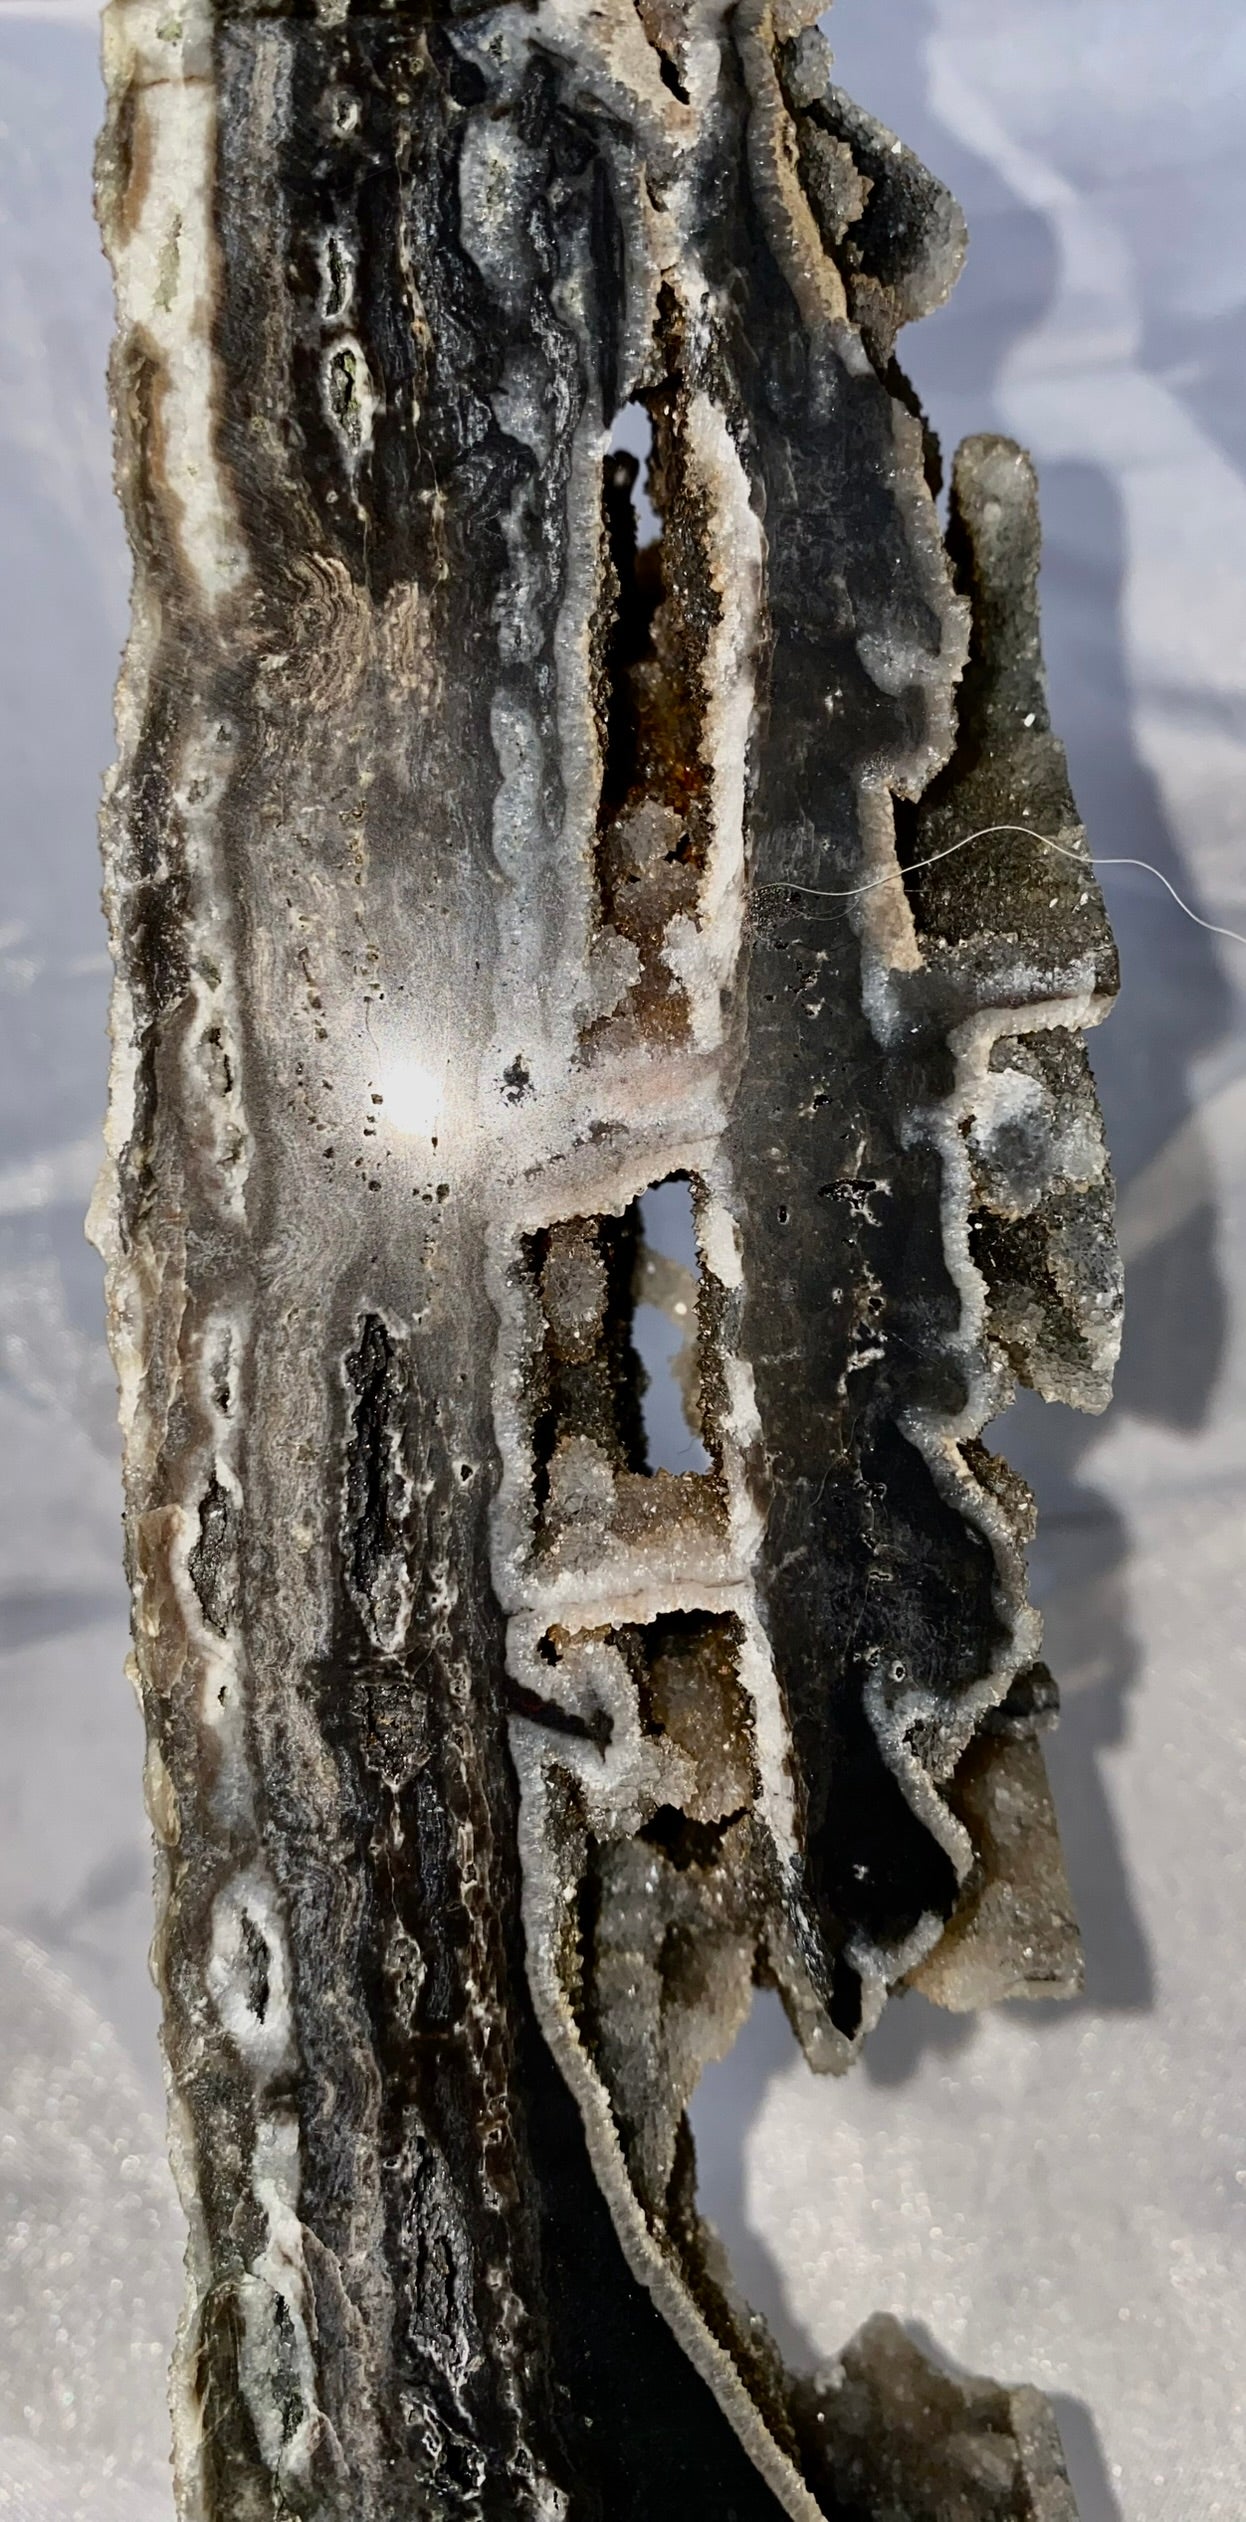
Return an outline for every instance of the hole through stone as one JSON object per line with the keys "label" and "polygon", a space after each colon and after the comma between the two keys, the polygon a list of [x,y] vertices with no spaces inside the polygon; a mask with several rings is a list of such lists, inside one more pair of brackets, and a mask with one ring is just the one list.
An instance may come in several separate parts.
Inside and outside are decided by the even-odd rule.
{"label": "hole through stone", "polygon": [[691,1186],[686,1177],[674,1177],[647,1190],[639,1202],[641,1238],[638,1256],[632,1341],[644,1372],[641,1407],[649,1471],[703,1472],[712,1467],[697,1424],[696,1403],[697,1328],[700,1275]]}
{"label": "hole through stone", "polygon": [[649,494],[650,463],[653,451],[653,428],[649,414],[641,403],[633,401],[621,407],[612,424],[609,446],[610,454],[626,454],[633,457],[637,468],[630,492],[635,521],[636,545],[638,550],[648,548],[662,538],[662,519]]}
{"label": "hole through stone", "polygon": [[760,1987],[746,2021],[726,2057],[706,2066],[689,2104],[688,2116],[696,2151],[698,2205],[719,2238],[740,2292],[765,2321],[792,2371],[809,2370],[816,2359],[809,2340],[793,2315],[786,2282],[787,2271],[778,2264],[759,2225],[754,2201],[756,2132],[773,2084],[805,2066],[799,2046],[777,1993]]}

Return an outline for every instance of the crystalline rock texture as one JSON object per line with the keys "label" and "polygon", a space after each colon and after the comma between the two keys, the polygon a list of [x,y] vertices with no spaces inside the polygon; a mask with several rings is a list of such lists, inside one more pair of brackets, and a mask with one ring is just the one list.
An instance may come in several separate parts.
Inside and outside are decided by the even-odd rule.
{"label": "crystalline rock texture", "polygon": [[[104,836],[116,979],[109,1161],[96,1211],[122,1397],[136,1669],[146,1715],[173,2155],[189,2222],[186,2309],[172,2373],[179,2510],[211,2522],[844,2517],[875,2522],[1066,2522],[1073,2510],[1051,2414],[1036,2392],[952,2378],[881,2318],[813,2380],[788,2375],[697,2210],[688,2097],[770,1985],[817,2069],[842,2070],[899,1983],[953,2007],[1076,1987],[1080,1961],[1038,1737],[1055,1704],[1023,1578],[1032,1500],[981,1436],[1016,1387],[1102,1407],[1120,1323],[1110,1181],[1083,1037],[1116,988],[1113,944],[1043,697],[1032,467],[998,437],[961,448],[940,528],[937,450],[893,355],[898,327],[944,298],[964,248],[959,211],[907,150],[838,91],[808,0],[314,0],[111,0],[98,197],[119,300],[112,392],[136,577]],[[633,1317],[644,1291],[681,1318],[691,1469],[651,1463]],[[647,1249],[646,1195],[685,1185],[698,1266]]]}

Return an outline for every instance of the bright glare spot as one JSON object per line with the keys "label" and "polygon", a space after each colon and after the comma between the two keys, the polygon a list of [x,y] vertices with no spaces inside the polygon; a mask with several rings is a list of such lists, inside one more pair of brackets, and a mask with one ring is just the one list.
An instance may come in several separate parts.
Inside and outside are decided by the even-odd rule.
{"label": "bright glare spot", "polygon": [[414,1060],[396,1061],[383,1072],[379,1081],[379,1090],[383,1099],[381,1117],[391,1128],[408,1135],[431,1138],[436,1135],[442,1111],[443,1091],[441,1082],[431,1070]]}

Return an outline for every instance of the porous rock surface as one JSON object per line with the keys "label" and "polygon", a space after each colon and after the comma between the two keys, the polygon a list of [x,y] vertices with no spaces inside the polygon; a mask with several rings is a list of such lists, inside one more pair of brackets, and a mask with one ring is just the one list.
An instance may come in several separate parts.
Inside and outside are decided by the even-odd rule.
{"label": "porous rock surface", "polygon": [[[1037,2394],[952,2379],[882,2320],[814,2381],[788,2377],[698,2215],[687,2100],[764,1983],[778,1988],[814,2066],[844,2068],[897,1983],[954,2006],[1075,1987],[1080,1963],[1037,1734],[1055,1705],[1023,1579],[1031,1500],[981,1436],[1018,1381],[1093,1409],[1104,1402],[1120,1320],[1109,1176],[1083,1039],[1116,987],[1114,951],[1043,696],[1032,470],[1002,439],[962,448],[940,530],[936,450],[894,359],[896,331],[952,285],[964,243],[956,205],[900,144],[837,91],[807,0],[373,0],[110,0],[98,197],[119,294],[113,396],[136,581],[104,838],[116,975],[110,1161],[96,1212],[122,1397],[137,1676],[147,1717],[173,2152],[191,2233],[172,2394],[181,2513],[214,2521],[853,2516],[880,2522],[1062,2522],[1072,2510],[1053,2424]],[[702,1468],[651,1467],[633,1329],[648,1190],[687,1183],[699,1249],[682,1386]],[[624,406],[646,416],[659,537],[637,540],[636,463],[610,437]]]}

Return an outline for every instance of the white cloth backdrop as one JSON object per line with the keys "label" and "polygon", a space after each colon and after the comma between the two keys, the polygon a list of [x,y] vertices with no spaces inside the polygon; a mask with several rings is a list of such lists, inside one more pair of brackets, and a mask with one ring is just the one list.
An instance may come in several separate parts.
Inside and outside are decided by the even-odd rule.
{"label": "white cloth backdrop", "polygon": [[[964,2023],[904,1999],[846,2085],[809,2076],[772,2001],[761,2000],[733,2058],[708,2078],[695,2108],[705,2196],[753,2295],[797,2358],[827,2358],[869,2309],[891,2307],[967,2366],[1040,2381],[1055,2394],[1085,2522],[1235,2522],[1246,2507],[1246,2420],[1241,2397],[1246,2203],[1243,1764],[1246,1418],[1246,952],[1186,924],[1153,879],[1124,871],[1105,878],[1125,961],[1122,1005],[1094,1048],[1121,1185],[1130,1310],[1117,1404],[1103,1422],[1019,1407],[1002,1440],[1036,1484],[1044,1517],[1034,1569],[1066,1712],[1051,1764],[1090,1957],[1086,1999]],[[31,2522],[169,2522],[162,2367],[178,2299],[179,2222],[162,2156],[138,1723],[125,1680],[116,1451],[96,1264],[81,1240],[103,1096],[105,975],[92,828],[125,608],[125,561],[110,492],[103,376],[110,306],[88,198],[99,89],[89,10],[0,0],[0,1704],[0,2514]],[[907,358],[946,444],[983,425],[1021,435],[1040,460],[1046,517],[1045,616],[1055,704],[1096,851],[1150,858],[1203,913],[1246,930],[1246,13],[1230,0],[843,0],[831,20],[843,81],[950,179],[971,216],[972,258],[951,307],[907,338]]]}

